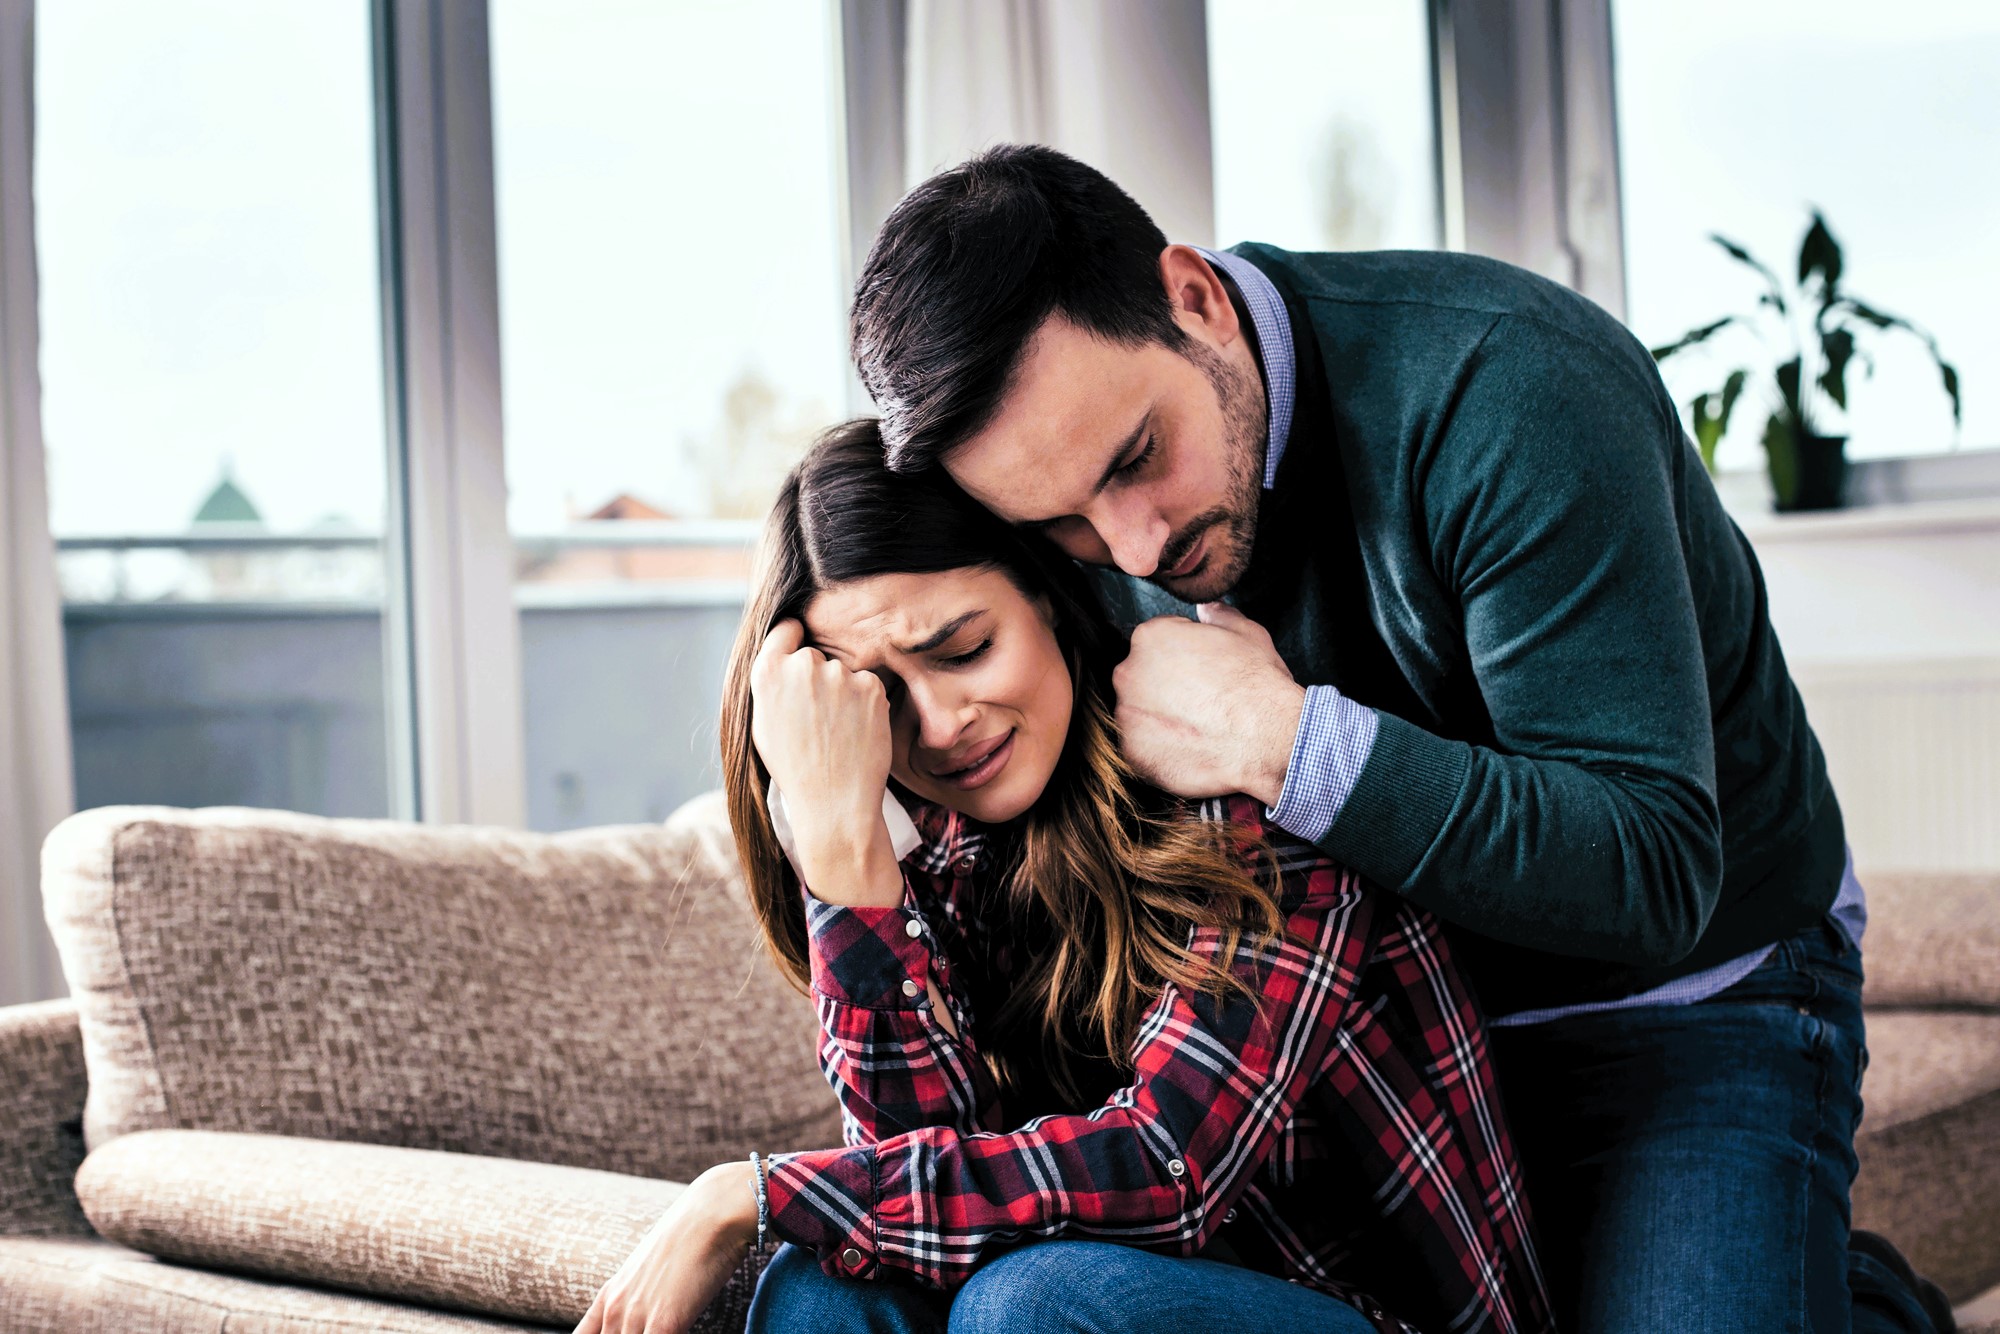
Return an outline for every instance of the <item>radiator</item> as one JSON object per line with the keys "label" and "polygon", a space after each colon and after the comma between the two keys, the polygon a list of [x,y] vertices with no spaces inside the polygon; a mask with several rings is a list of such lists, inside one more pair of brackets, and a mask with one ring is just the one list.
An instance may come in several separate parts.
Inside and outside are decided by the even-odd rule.
{"label": "radiator", "polygon": [[2000,658],[1951,660],[1796,665],[1792,668],[1812,725],[1824,748],[1858,868],[2000,870]]}

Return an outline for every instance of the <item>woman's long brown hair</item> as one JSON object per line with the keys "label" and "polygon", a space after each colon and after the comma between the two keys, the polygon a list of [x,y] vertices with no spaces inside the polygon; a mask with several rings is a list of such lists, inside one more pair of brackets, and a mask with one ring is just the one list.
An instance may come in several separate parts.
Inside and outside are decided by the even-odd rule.
{"label": "woman's long brown hair", "polygon": [[[764,798],[769,777],[751,741],[750,665],[769,630],[781,619],[800,618],[817,593],[850,580],[891,573],[922,574],[969,568],[1002,570],[1027,597],[1047,596],[1075,689],[1070,731],[1050,783],[1002,846],[1013,850],[1006,891],[1009,915],[1044,914],[1051,927],[1047,943],[1025,962],[978,1047],[1004,1093],[1022,1076],[1000,1052],[1036,1048],[1054,1087],[1074,1104],[1081,1096],[1072,1056],[1101,1055],[1128,1072],[1137,1023],[1166,983],[1217,995],[1232,990],[1259,999],[1227,966],[1246,933],[1259,942],[1285,932],[1273,882],[1258,880],[1253,868],[1269,864],[1263,844],[1219,823],[1188,819],[1184,806],[1140,781],[1121,754],[1115,727],[1110,674],[1125,649],[1075,565],[1051,547],[1014,532],[936,473],[911,477],[887,471],[874,419],[859,419],[828,430],[787,479],[764,527],[748,602],[727,669],[721,718],[722,765],[729,812],[752,906],[773,956],[801,991],[810,985],[809,953],[801,886],[777,843]],[[1221,934],[1213,956],[1187,947],[1194,927],[1213,927]],[[1030,1026],[1041,1040],[1034,1045],[989,1040]]]}

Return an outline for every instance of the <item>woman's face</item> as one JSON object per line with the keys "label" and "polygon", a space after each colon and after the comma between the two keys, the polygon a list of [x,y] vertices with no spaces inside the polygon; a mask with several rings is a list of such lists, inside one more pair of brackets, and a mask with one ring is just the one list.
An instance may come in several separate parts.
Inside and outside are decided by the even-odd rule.
{"label": "woman's face", "polygon": [[817,595],[805,610],[806,642],[852,670],[872,672],[882,679],[889,699],[892,736],[891,772],[910,792],[989,824],[1014,819],[1032,806],[1049,782],[1067,738],[1074,689],[1044,601],[1029,599],[998,569],[962,569],[940,573],[882,575],[844,583]]}

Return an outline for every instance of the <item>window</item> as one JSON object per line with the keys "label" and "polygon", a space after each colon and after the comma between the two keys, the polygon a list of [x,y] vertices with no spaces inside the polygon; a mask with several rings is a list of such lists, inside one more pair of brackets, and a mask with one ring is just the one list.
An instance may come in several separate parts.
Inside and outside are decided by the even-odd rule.
{"label": "window", "polygon": [[1425,4],[1414,0],[1210,0],[1207,13],[1217,236],[1224,245],[1252,239],[1300,250],[1434,248],[1440,243],[1429,34]]}
{"label": "window", "polygon": [[45,440],[63,594],[78,803],[244,804],[343,815],[388,814],[381,623],[384,452],[368,9],[364,4],[269,5],[259,0],[64,0],[37,13],[36,203]]}
{"label": "window", "polygon": [[772,0],[677,4],[497,0],[490,10],[509,509],[518,555],[530,825],[542,829],[661,818],[683,799],[718,783],[715,720],[723,665],[738,617],[758,522],[783,474],[816,432],[843,415],[848,381],[837,203],[833,7]]}
{"label": "window", "polygon": [[[2000,9],[1978,0],[1883,7],[1854,0],[1771,0],[1758,6],[1703,0],[1667,5],[1620,0],[1613,13],[1631,326],[1653,346],[1756,302],[1762,282],[1706,238],[1719,231],[1790,279],[1811,206],[1819,205],[1846,253],[1843,283],[1864,300],[1927,327],[1960,372],[1965,390],[1962,444],[2000,446],[2000,332],[1988,310],[1991,219],[2000,212],[2000,179],[1990,165],[2000,134],[2000,102],[1991,93],[1992,70],[2000,66]],[[1923,345],[1903,335],[1874,340],[1877,368],[1872,380],[1849,374],[1851,412],[1834,424],[1856,458],[1939,452],[1954,444],[1948,402]],[[1741,364],[1762,373],[1789,353],[1771,354],[1753,340],[1722,335],[1708,349],[1666,363],[1667,382],[1683,405]],[[1759,435],[1765,414],[1738,411],[1717,456],[1722,467],[1762,467]]]}

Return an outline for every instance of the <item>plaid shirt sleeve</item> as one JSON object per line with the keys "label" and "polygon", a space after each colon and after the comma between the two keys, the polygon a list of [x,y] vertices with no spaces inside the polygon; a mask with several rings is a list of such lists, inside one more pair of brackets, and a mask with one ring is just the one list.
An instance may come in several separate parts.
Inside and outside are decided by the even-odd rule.
{"label": "plaid shirt sleeve", "polygon": [[[783,1238],[815,1250],[828,1274],[867,1278],[895,1269],[934,1289],[955,1289],[1001,1246],[1025,1237],[1092,1236],[1188,1256],[1203,1248],[1331,1057],[1374,945],[1374,904],[1353,874],[1316,857],[1302,874],[1288,877],[1282,901],[1294,939],[1239,946],[1227,965],[1261,1000],[1262,1011],[1243,995],[1189,995],[1169,984],[1144,1014],[1133,1050],[1135,1081],[1087,1114],[1045,1116],[1003,1134],[986,1122],[995,1104],[978,1093],[984,1062],[921,1018],[886,1020],[892,1041],[851,1054],[833,1037],[859,1138],[843,1148],[772,1155],[768,1184],[772,1227]],[[893,916],[908,909],[851,910],[840,925],[827,918],[813,930],[816,954],[826,961],[823,1018],[831,1008],[830,1033],[864,1026],[852,1009],[908,1010],[923,998],[924,969],[936,962]],[[1189,940],[1197,954],[1220,957],[1221,933],[1202,927]]]}
{"label": "plaid shirt sleeve", "polygon": [[[819,1063],[842,1108],[843,1138],[849,1147],[870,1144],[923,1127],[947,1127],[964,1134],[997,1127],[998,1091],[989,1068],[972,1050],[970,1011],[956,987],[950,960],[941,949],[923,909],[911,871],[904,871],[904,902],[898,907],[849,907],[828,903],[806,894],[806,907],[813,996],[821,1028]],[[935,1015],[925,982],[934,978],[961,1037],[953,1037]]]}

